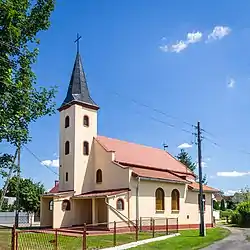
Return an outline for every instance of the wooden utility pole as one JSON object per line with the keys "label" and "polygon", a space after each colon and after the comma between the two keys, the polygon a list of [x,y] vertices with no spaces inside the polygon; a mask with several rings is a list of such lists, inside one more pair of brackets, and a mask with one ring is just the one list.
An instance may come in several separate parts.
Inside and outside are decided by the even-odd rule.
{"label": "wooden utility pole", "polygon": [[20,166],[21,150],[21,144],[19,143],[18,147],[17,164],[17,182],[16,199],[16,205],[15,222],[15,227],[18,228],[19,222],[19,218],[20,202],[20,196],[19,198],[20,194]]}
{"label": "wooden utility pole", "polygon": [[205,236],[206,234],[204,216],[204,201],[203,196],[202,173],[202,163],[201,146],[201,132],[200,123],[198,120],[197,127],[197,136],[198,154],[198,160],[199,178],[199,200],[200,218],[200,236]]}

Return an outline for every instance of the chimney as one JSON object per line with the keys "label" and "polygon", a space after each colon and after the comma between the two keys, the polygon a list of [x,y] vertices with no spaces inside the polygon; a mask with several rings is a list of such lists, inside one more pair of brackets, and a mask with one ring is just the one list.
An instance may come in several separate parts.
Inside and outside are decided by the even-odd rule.
{"label": "chimney", "polygon": [[55,185],[56,187],[59,183],[59,180],[55,180]]}

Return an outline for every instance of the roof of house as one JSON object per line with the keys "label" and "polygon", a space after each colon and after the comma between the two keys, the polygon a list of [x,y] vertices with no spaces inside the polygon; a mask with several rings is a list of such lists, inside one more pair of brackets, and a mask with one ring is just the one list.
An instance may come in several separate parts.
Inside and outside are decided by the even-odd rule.
{"label": "roof of house", "polygon": [[82,103],[83,104],[95,107],[97,109],[99,108],[98,107],[94,101],[92,99],[89,92],[85,75],[83,68],[80,54],[77,51],[77,53],[70,81],[68,88],[67,95],[60,108],[60,109],[66,105],[70,104],[72,102]]}
{"label": "roof of house", "polygon": [[[203,185],[203,191],[208,192],[218,192],[220,191],[216,189],[208,186],[207,185]],[[199,183],[195,182],[192,183],[188,185],[190,189],[195,191],[199,190]]]}
{"label": "roof of house", "polygon": [[177,160],[167,152],[161,149],[147,146],[125,141],[123,141],[102,136],[97,136],[96,140],[108,151],[115,151],[115,161],[122,164],[134,166],[138,166],[158,169],[161,170],[166,170],[183,173],[190,175],[194,175],[195,174],[191,171],[183,164]]}
{"label": "roof of house", "polygon": [[190,183],[189,182],[183,179],[172,173],[162,170],[154,170],[150,169],[138,168],[133,167],[132,170],[134,175],[145,178],[154,179],[164,180],[170,182],[188,183]]}
{"label": "roof of house", "polygon": [[76,198],[80,198],[97,197],[103,197],[116,195],[125,193],[126,192],[130,191],[131,190],[127,188],[124,188],[120,189],[104,190],[97,190],[89,192],[84,193],[74,196]]}

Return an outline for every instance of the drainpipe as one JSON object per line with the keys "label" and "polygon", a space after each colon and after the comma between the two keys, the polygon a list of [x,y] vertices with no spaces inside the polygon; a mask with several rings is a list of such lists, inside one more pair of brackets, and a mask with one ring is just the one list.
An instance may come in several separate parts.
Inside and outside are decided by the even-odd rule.
{"label": "drainpipe", "polygon": [[136,219],[138,223],[139,221],[139,189],[140,177],[137,177],[137,181],[136,192]]}

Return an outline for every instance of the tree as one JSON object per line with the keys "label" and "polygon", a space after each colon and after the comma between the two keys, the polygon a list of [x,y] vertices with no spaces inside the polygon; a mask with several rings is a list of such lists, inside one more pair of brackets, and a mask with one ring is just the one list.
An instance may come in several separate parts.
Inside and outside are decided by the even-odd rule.
{"label": "tree", "polygon": [[220,206],[218,201],[213,200],[213,209],[216,210],[220,210]]}
{"label": "tree", "polygon": [[225,200],[223,199],[222,198],[220,206],[220,210],[225,211],[226,210],[225,205]]}
{"label": "tree", "polygon": [[196,164],[192,161],[191,155],[190,157],[187,152],[183,149],[182,148],[180,152],[176,157],[177,159],[186,166],[193,172],[194,172],[196,168]]}
{"label": "tree", "polygon": [[[55,87],[48,89],[42,87],[38,88],[36,85],[36,75],[32,70],[32,66],[36,61],[38,53],[38,45],[40,41],[37,38],[38,33],[48,29],[50,25],[49,19],[54,7],[54,0],[9,0],[7,1],[0,1],[0,115],[0,143],[6,142],[16,147],[21,144],[27,143],[31,138],[29,132],[29,127],[30,123],[35,121],[40,117],[53,114],[55,106],[54,99],[56,91]],[[2,153],[0,156],[1,160],[5,162],[5,169],[1,168],[2,174],[6,175],[8,168],[12,168],[12,164],[8,164],[12,155]]]}
{"label": "tree", "polygon": [[[177,160],[178,160],[191,170],[193,172],[195,172],[197,166],[195,162],[194,163],[191,156],[189,156],[189,154],[183,149],[181,149],[180,153],[176,156]],[[205,174],[202,179],[202,183],[206,185],[207,183],[207,177]]]}
{"label": "tree", "polygon": [[20,210],[27,212],[35,212],[39,211],[40,207],[40,197],[45,191],[44,185],[39,182],[37,183],[33,182],[31,179],[27,179],[21,178],[18,186],[18,178],[15,176],[10,179],[7,192],[6,195],[8,197],[15,197],[19,196],[19,204]]}

